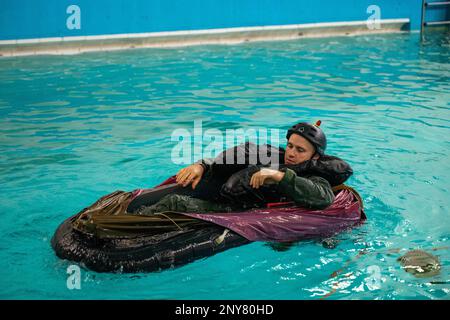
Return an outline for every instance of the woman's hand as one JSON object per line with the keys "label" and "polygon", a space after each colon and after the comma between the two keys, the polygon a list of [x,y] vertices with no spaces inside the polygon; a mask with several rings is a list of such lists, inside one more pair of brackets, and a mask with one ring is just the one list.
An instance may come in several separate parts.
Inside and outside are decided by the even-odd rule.
{"label": "woman's hand", "polygon": [[264,168],[252,175],[250,182],[250,186],[257,189],[261,186],[265,184],[274,184],[280,182],[283,178],[285,173],[280,171],[266,168]]}
{"label": "woman's hand", "polygon": [[204,172],[204,169],[202,165],[198,164],[193,164],[180,170],[176,175],[176,181],[178,185],[183,185],[181,186],[185,187],[192,183],[192,189],[195,189],[197,185],[200,181]]}

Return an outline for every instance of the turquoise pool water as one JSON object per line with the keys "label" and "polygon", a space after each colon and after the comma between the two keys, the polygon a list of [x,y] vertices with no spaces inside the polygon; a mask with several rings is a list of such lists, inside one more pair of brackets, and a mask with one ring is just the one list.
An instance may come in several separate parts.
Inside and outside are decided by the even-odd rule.
{"label": "turquoise pool water", "polygon": [[[70,56],[43,56],[0,59],[0,213],[0,298],[86,299],[321,299],[448,299],[450,295],[450,223],[448,182],[450,178],[449,152],[450,142],[450,37],[432,35],[424,46],[420,44],[418,34],[403,34],[302,40],[298,41],[253,43],[231,46],[210,46],[175,49],[149,49]],[[153,186],[181,168],[169,160],[174,143],[169,139],[174,128],[193,129],[193,119],[202,120],[204,128],[277,128],[284,130],[297,121],[321,119],[329,140],[329,152],[345,159],[353,166],[355,173],[348,183],[364,196],[368,220],[365,225],[337,237],[340,241],[336,249],[326,249],[317,241],[300,242],[284,252],[275,251],[265,243],[257,242],[227,251],[173,270],[149,274],[101,274],[81,269],[81,290],[69,290],[66,284],[69,262],[58,259],[51,249],[50,240],[56,228],[63,220],[111,191]],[[408,250],[418,248],[439,256],[442,266],[441,274],[432,278],[418,279],[402,270],[396,259]]]}

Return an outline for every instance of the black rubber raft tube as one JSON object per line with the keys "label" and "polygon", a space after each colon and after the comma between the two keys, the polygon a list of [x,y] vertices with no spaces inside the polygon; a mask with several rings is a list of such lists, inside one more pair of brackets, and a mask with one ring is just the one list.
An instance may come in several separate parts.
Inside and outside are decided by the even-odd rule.
{"label": "black rubber raft tube", "polygon": [[[98,237],[88,232],[82,232],[74,228],[74,223],[83,211],[64,221],[57,229],[51,241],[52,246],[57,256],[80,264],[96,272],[122,272],[126,273],[145,272],[152,272],[180,266],[196,260],[210,256],[228,249],[249,243],[250,241],[234,232],[212,223],[202,222],[190,225],[181,229],[173,228],[169,231],[149,234],[142,234],[108,237]],[[162,187],[141,195],[133,200],[128,206],[128,210],[132,211],[141,205],[153,203],[166,194],[177,191],[172,188],[166,189]]]}
{"label": "black rubber raft tube", "polygon": [[217,239],[224,235],[225,228],[211,224],[202,228],[179,231],[174,231],[155,236],[144,236],[107,239],[98,239],[73,229],[71,218],[60,225],[51,241],[52,246],[58,257],[83,264],[86,267],[94,271],[101,272],[152,272],[183,265],[198,259],[210,256],[222,251],[248,243],[247,239],[231,231],[227,232],[221,242],[217,245]]}

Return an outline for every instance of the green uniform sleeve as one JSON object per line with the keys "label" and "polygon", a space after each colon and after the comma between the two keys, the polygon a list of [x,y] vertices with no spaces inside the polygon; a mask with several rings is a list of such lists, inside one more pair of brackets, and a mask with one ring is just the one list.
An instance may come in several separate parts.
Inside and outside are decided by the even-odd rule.
{"label": "green uniform sleeve", "polygon": [[317,176],[303,177],[299,177],[292,169],[286,169],[285,175],[278,185],[279,192],[293,200],[297,204],[305,208],[318,209],[325,209],[333,203],[334,199],[334,195],[331,187],[328,181],[323,178]]}

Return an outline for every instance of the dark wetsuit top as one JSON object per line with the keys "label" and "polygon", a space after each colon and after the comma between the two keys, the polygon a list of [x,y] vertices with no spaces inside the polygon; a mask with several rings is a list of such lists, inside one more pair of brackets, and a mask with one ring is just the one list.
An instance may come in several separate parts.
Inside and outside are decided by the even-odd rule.
{"label": "dark wetsuit top", "polygon": [[[299,177],[292,169],[286,169],[284,177],[278,184],[277,188],[280,196],[284,197],[289,201],[293,201],[299,206],[311,209],[324,209],[334,202],[334,195],[331,186],[327,180],[321,177],[315,176]],[[234,210],[229,204],[199,199],[187,195],[171,194],[164,197],[157,203],[148,207],[141,208],[137,213],[143,215],[152,214],[156,212],[170,211],[187,212],[229,212]],[[201,165],[205,168],[204,177],[210,169],[210,159],[206,159],[196,163]]]}
{"label": "dark wetsuit top", "polygon": [[[324,178],[316,176],[299,177],[293,170],[286,168],[285,175],[278,185],[278,190],[281,196],[285,196],[288,200],[293,201],[298,205],[305,208],[318,209],[323,209],[331,205],[334,200],[334,195],[330,183]],[[214,159],[209,158],[198,161],[197,164],[202,165],[205,170],[204,176],[208,173],[213,163]]]}

